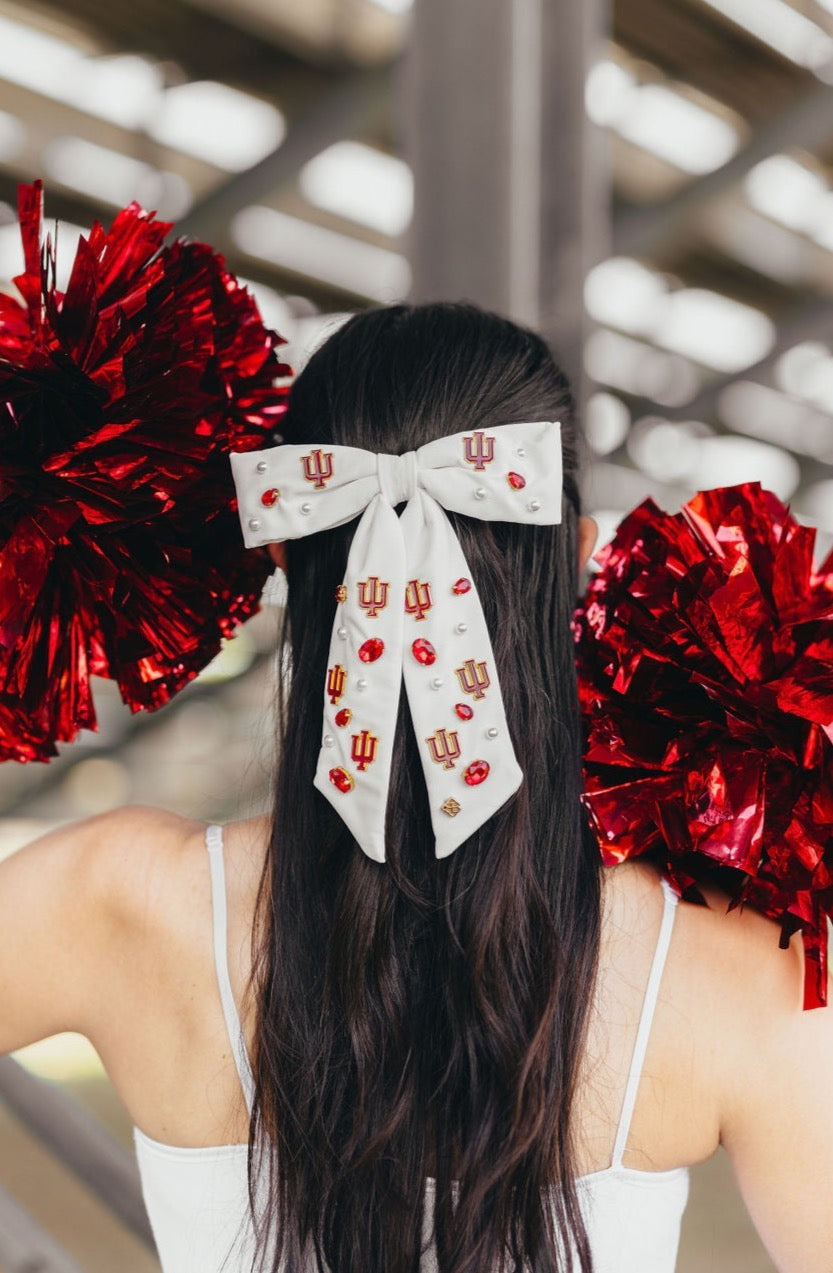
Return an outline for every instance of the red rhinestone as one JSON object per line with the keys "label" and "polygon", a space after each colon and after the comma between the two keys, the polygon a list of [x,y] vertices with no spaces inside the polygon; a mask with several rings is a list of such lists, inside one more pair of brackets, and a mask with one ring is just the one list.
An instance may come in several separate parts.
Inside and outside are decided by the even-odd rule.
{"label": "red rhinestone", "polygon": [[346,793],[352,790],[354,786],[354,779],[346,769],[340,767],[329,770],[329,779],[341,792]]}
{"label": "red rhinestone", "polygon": [[280,491],[276,488],[270,488],[262,493],[261,498],[261,503],[266,507],[271,507],[276,504],[280,496]]}
{"label": "red rhinestone", "polygon": [[418,638],[412,642],[412,652],[416,660],[420,663],[427,666],[433,664],[436,659],[436,651],[432,644],[424,638]]}
{"label": "red rhinestone", "polygon": [[348,708],[343,708],[335,715],[335,724],[340,727],[344,727],[348,725],[352,718],[352,711]]}
{"label": "red rhinestone", "polygon": [[467,578],[461,577],[452,585],[452,592],[457,595],[466,594],[472,587],[471,581]]}
{"label": "red rhinestone", "polygon": [[525,487],[526,483],[526,479],[520,474],[516,472],[509,472],[507,476],[508,483],[512,489],[519,490]]}
{"label": "red rhinestone", "polygon": [[490,766],[488,762],[484,760],[475,760],[465,770],[463,776],[466,783],[473,786],[482,783],[487,777],[490,771]]}
{"label": "red rhinestone", "polygon": [[465,703],[457,703],[455,706],[455,712],[461,720],[470,720],[474,714],[472,707]]}
{"label": "red rhinestone", "polygon": [[358,651],[359,658],[365,663],[374,662],[380,658],[384,650],[384,642],[379,638],[371,638],[364,642]]}

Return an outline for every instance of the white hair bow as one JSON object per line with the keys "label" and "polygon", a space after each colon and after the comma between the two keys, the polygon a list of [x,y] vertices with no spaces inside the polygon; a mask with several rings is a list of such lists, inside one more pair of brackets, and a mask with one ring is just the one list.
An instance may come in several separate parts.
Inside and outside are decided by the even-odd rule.
{"label": "white hair bow", "polygon": [[[480,519],[541,525],[561,522],[562,470],[560,424],[551,422],[509,424],[441,438],[404,455],[375,454],[355,447],[284,445],[258,452],[232,453],[231,461],[245,543],[250,547],[311,535],[362,516],[351,545],[344,580],[338,587],[325,690],[323,736],[314,785],[334,806],[368,857],[385,861],[385,822],[398,702],[403,678],[428,790],[437,859],[449,855],[516,792],[523,777],[512,746],[482,606],[456,534],[443,508]],[[401,518],[393,509],[405,502]]]}

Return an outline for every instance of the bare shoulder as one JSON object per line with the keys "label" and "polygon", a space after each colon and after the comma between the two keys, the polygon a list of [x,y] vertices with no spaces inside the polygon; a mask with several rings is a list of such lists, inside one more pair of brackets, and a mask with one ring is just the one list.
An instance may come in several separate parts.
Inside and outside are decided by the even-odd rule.
{"label": "bare shoulder", "polygon": [[[828,1273],[833,1227],[826,1202],[833,1193],[833,1006],[803,1010],[804,960],[801,936],[795,933],[786,949],[779,948],[779,926],[750,908],[727,909],[726,899],[716,890],[705,890],[709,907],[682,904],[676,976],[696,1025],[713,1078],[720,1141],[729,1153],[743,1196],[762,1239],[776,1266],[788,1273]],[[833,1003],[833,988],[828,977],[828,1004]]]}
{"label": "bare shoulder", "polygon": [[[102,831],[95,853],[104,908],[118,935],[118,943],[123,951],[132,944],[138,965],[155,968],[162,982],[169,968],[171,987],[206,981],[213,982],[213,953],[211,945],[212,887],[206,838],[207,824],[154,809],[125,808],[113,819],[112,834]],[[231,958],[233,983],[242,996],[251,968],[244,965],[251,948],[252,924],[268,838],[268,818],[257,817],[228,823],[221,830],[224,867],[223,889],[226,896],[230,951],[241,951],[240,959]]]}
{"label": "bare shoulder", "polygon": [[[92,850],[103,911],[115,927],[121,948],[132,942],[144,962],[170,963],[180,974],[195,957],[203,961],[211,928],[212,890],[206,839],[207,824],[153,808],[129,807],[109,816],[98,830]],[[224,864],[224,883],[231,936],[250,932],[265,851],[267,818],[252,818],[227,824],[221,830]]]}
{"label": "bare shoulder", "polygon": [[[750,908],[729,908],[728,898],[716,888],[702,889],[707,905],[678,902],[644,1070],[653,1077],[645,1099],[637,1109],[635,1144],[673,1144],[668,1162],[697,1162],[722,1142],[737,1162],[773,1162],[777,1140],[789,1135],[780,1115],[792,1104],[794,1130],[809,1114],[819,1094],[809,1073],[802,1074],[800,1056],[826,1057],[833,1065],[833,1009],[803,1012],[804,959],[800,937],[795,935],[786,950],[779,947],[780,926]],[[629,1004],[631,1019],[640,1011],[649,966],[657,941],[663,905],[659,869],[637,859],[605,871],[601,975],[615,998]],[[660,1155],[646,1153],[644,1162],[634,1155],[631,1166],[647,1165]]]}
{"label": "bare shoulder", "polygon": [[64,1029],[86,1031],[102,1000],[103,984],[114,969],[128,963],[122,957],[154,899],[165,895],[166,863],[176,859],[178,851],[192,833],[192,825],[158,810],[131,808],[70,824],[50,831],[0,863],[0,892],[5,908],[0,934],[0,1000],[3,1006],[0,1050],[10,1050]]}
{"label": "bare shoulder", "polygon": [[[804,955],[800,934],[795,933],[786,948],[780,948],[780,925],[749,907],[730,908],[728,897],[715,887],[702,887],[707,905],[679,901],[657,1017],[658,1035],[665,1033],[672,1047],[690,1048],[715,1095],[723,1128],[729,1128],[735,1111],[749,1098],[753,1087],[777,1081],[777,1066],[795,1073],[794,1053],[812,1038],[833,1063],[833,1008],[804,1011]],[[625,968],[634,957],[627,953],[656,942],[661,906],[660,872],[652,864],[635,860],[605,872],[606,939]],[[761,1065],[764,1049],[771,1059],[770,1069]],[[833,986],[828,978],[828,999],[833,1005]]]}
{"label": "bare shoulder", "polygon": [[159,887],[170,865],[182,857],[182,850],[200,825],[159,809],[132,805],[52,829],[13,854],[1,864],[5,882],[37,886],[44,906],[55,900],[67,914],[67,919],[85,919],[84,927],[111,917],[125,920],[131,911],[143,905],[149,891]]}
{"label": "bare shoulder", "polygon": [[103,816],[89,844],[91,871],[97,881],[99,900],[106,916],[117,923],[122,931],[147,930],[167,925],[170,919],[187,910],[186,899],[201,889],[200,881],[205,874],[204,861],[205,824],[160,809],[141,806],[129,806]]}
{"label": "bare shoulder", "polygon": [[[707,905],[679,900],[668,968],[679,992],[700,1005],[700,1014],[707,1022],[740,1011],[744,1020],[755,1014],[763,999],[770,1014],[776,1004],[790,1015],[802,1007],[803,959],[800,937],[795,935],[786,949],[779,948],[779,925],[749,907],[730,908],[729,898],[716,887],[706,886],[700,888]],[[646,914],[658,917],[661,909],[661,873],[653,863],[637,859],[606,871],[606,910],[614,940],[633,941],[648,932],[651,943],[656,939],[656,923],[647,923]]]}
{"label": "bare shoulder", "polygon": [[71,893],[84,913],[84,926],[89,942],[118,954],[135,953],[136,944],[145,942],[153,933],[170,931],[188,914],[187,899],[201,892],[202,861],[198,849],[206,832],[204,824],[161,809],[145,806],[126,806],[60,829],[44,839],[44,850],[59,861],[59,868],[70,876]]}

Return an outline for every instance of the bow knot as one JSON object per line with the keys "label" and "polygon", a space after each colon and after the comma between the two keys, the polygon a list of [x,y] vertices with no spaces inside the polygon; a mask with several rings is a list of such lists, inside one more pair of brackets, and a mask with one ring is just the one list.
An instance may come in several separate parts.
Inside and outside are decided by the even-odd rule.
{"label": "bow knot", "polygon": [[[369,858],[385,861],[385,826],[399,697],[404,683],[428,793],[437,858],[446,856],[478,829],[518,789],[523,777],[514,753],[482,605],[446,509],[480,519],[552,526],[561,520],[562,483],[560,426],[554,422],[509,424],[440,438],[404,455],[377,454],[353,447],[285,445],[258,452],[232,453],[231,460],[245,542],[250,547],[306,536],[342,525],[361,515],[337,591],[324,694],[324,719],[315,786],[335,808]],[[401,517],[393,509],[405,503]]]}
{"label": "bow knot", "polygon": [[393,507],[409,501],[416,495],[418,481],[417,474],[417,455],[415,451],[410,451],[402,455],[379,453],[377,457],[377,471],[381,493]]}

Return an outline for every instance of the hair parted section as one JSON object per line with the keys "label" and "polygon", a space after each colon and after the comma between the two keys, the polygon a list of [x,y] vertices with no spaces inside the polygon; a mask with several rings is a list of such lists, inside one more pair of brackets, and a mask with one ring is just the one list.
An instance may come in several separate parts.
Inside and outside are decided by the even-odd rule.
{"label": "hair parted section", "polygon": [[371,862],[312,784],[321,741],[321,710],[335,600],[356,523],[287,544],[288,594],[278,702],[280,745],[273,826],[255,930],[256,1097],[250,1132],[250,1179],[264,1268],[273,1273],[414,1273],[432,1235],[439,1273],[592,1270],[577,1197],[571,1111],[598,959],[600,864],[581,807],[581,741],[571,627],[577,588],[576,435],[569,386],[540,337],[470,305],[439,304],[368,311],[351,319],[316,352],[293,386],[284,431],[286,442],[353,446],[400,454],[446,434],[518,421],[561,420],[566,492],[561,525],[544,527],[484,522],[449,513],[483,602],[514,746],[525,776],[520,792],[449,858],[437,862],[417,745],[403,695],[398,718],[387,819],[387,864]]}

